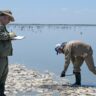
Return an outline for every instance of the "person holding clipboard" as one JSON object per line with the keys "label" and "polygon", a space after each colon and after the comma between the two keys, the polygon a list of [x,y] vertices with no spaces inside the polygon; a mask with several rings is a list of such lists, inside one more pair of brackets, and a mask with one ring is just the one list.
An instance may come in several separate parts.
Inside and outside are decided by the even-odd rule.
{"label": "person holding clipboard", "polygon": [[24,37],[20,36],[22,37],[18,36],[17,37],[15,32],[8,32],[7,28],[6,30],[6,25],[10,23],[10,22],[14,22],[15,21],[13,15],[12,17],[12,12],[9,10],[3,10],[5,11],[0,11],[0,96],[7,96],[4,94],[5,88],[5,84],[8,72],[8,56],[12,56],[13,52],[12,44],[11,41],[14,40],[21,39]]}

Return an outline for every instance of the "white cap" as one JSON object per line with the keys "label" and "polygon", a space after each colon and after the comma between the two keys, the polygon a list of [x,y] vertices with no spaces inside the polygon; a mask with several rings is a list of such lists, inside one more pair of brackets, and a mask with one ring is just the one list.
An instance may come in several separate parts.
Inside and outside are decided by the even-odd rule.
{"label": "white cap", "polygon": [[60,47],[62,45],[59,43],[55,45],[57,46],[55,47]]}

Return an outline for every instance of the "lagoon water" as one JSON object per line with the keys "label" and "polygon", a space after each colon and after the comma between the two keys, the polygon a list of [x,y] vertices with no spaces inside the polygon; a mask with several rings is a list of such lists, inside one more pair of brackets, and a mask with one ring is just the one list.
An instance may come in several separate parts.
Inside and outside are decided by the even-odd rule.
{"label": "lagoon water", "polygon": [[[42,72],[48,71],[56,74],[56,76],[60,76],[61,73],[63,69],[64,63],[64,55],[56,55],[56,53],[54,50],[56,44],[72,40],[81,40],[91,45],[93,49],[94,53],[93,55],[94,57],[95,67],[96,65],[96,26],[90,26],[70,25],[66,25],[60,24],[62,25],[56,24],[55,25],[53,24],[49,25],[45,24],[46,25],[42,24],[43,25],[37,24],[32,25],[28,24],[30,25],[9,25],[8,28],[9,31],[13,31],[17,33],[17,35],[24,35],[25,37],[25,39],[21,40],[12,41],[13,44],[14,54],[12,57],[9,57],[10,60],[9,61],[10,64],[20,64],[24,65],[29,68],[32,69],[38,70]],[[88,70],[88,68],[84,62],[83,66],[81,67],[82,81],[83,84],[92,85],[96,85],[96,76]],[[72,69],[72,64],[70,64],[68,70],[66,74],[72,74],[73,68]],[[74,76],[67,76],[69,77],[65,77],[72,83],[74,82]]]}

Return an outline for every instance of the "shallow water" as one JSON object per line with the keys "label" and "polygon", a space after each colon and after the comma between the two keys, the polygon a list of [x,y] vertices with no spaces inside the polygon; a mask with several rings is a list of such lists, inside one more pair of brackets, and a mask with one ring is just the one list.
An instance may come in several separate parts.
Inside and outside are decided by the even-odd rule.
{"label": "shallow water", "polygon": [[[13,41],[14,54],[10,59],[9,63],[12,64],[22,64],[26,66],[31,69],[35,69],[44,72],[47,70],[51,72],[56,74],[58,77],[63,69],[64,63],[64,55],[59,55],[57,56],[54,50],[55,46],[57,43],[61,43],[66,41],[75,40],[81,40],[85,42],[90,44],[92,47],[94,52],[93,57],[94,55],[94,63],[95,61],[96,62],[96,45],[96,26],[79,26],[71,25],[73,26],[67,25],[58,25],[54,24],[56,25],[14,25],[8,26],[8,30],[11,31],[13,31],[17,33],[17,35],[24,35],[26,38],[23,40],[21,40]],[[96,85],[96,76],[89,71],[85,63],[84,63],[81,69],[82,69],[82,82],[83,84],[92,85]],[[68,69],[67,74],[72,74],[72,65],[71,63]],[[72,84],[74,81],[74,76],[67,76],[66,79],[67,77]],[[96,67],[96,63],[95,65]]]}

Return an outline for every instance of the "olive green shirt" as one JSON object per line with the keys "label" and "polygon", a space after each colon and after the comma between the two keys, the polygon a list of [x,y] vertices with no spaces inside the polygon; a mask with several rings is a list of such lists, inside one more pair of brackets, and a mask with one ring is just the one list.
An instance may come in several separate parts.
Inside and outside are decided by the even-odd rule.
{"label": "olive green shirt", "polygon": [[9,33],[6,28],[6,26],[2,25],[0,25],[0,56],[11,56],[12,54],[12,48],[11,39]]}

